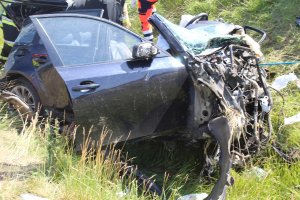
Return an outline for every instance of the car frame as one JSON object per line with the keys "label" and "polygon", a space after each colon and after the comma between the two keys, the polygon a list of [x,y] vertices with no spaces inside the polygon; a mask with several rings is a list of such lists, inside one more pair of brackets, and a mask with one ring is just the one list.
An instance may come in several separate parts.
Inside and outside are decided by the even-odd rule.
{"label": "car frame", "polygon": [[[145,42],[141,37],[122,27],[107,20],[92,16],[70,13],[59,13],[30,16],[31,20],[25,27],[34,26],[39,37],[33,36],[33,43],[25,44],[17,40],[5,66],[5,77],[2,81],[6,83],[13,82],[9,92],[2,92],[0,97],[19,108],[25,109],[24,113],[37,111],[39,102],[42,106],[41,114],[45,116],[50,113],[70,125],[75,121],[87,130],[93,127],[90,135],[92,139],[97,140],[102,126],[107,126],[110,130],[110,135],[104,144],[129,140],[146,139],[156,137],[167,136],[192,142],[198,142],[204,140],[212,140],[219,145],[220,153],[219,159],[220,171],[220,177],[207,199],[215,199],[224,198],[226,186],[233,183],[229,172],[232,162],[232,153],[238,147],[233,143],[242,139],[241,134],[246,131],[246,139],[255,140],[253,153],[257,152],[262,143],[267,141],[263,134],[263,125],[258,124],[258,120],[263,122],[270,118],[268,113],[272,104],[270,94],[266,88],[263,70],[258,68],[258,63],[254,51],[238,36],[226,38],[226,43],[207,54],[194,55],[185,44],[180,37],[172,32],[171,25],[160,16],[155,14],[150,20],[170,46],[167,51],[150,43]],[[101,46],[98,42],[90,42],[99,46],[93,47],[77,41],[64,44],[60,42],[61,34],[72,29],[77,33],[92,31],[88,40],[100,38],[108,38],[109,42]],[[131,56],[127,55],[126,59],[114,59],[112,51],[114,42],[109,39],[117,35],[114,40],[122,39],[125,44],[132,37],[135,42],[129,44]],[[220,25],[220,22],[209,23],[203,14],[196,17],[185,31],[200,28],[202,19],[209,25],[213,24]],[[95,24],[80,30],[81,27],[69,26],[81,20],[86,20]],[[108,60],[95,60],[100,47],[105,47],[101,55],[110,55]],[[206,155],[208,160],[216,157],[218,152],[214,150]],[[80,134],[75,137],[78,144],[82,142],[85,134]],[[73,54],[72,49],[80,48],[81,55]],[[113,35],[119,31],[130,38],[125,39],[118,34]],[[237,28],[225,25],[229,29],[228,34],[232,32]],[[243,45],[238,45],[233,42],[236,38]],[[91,35],[95,27],[97,38]],[[61,27],[63,31],[55,31],[56,27]],[[242,67],[250,71],[244,74]],[[249,119],[245,120],[243,116],[248,114]],[[122,46],[121,53],[127,49]],[[94,55],[87,51],[93,49]],[[30,102],[24,96],[30,96]],[[99,30],[105,30],[101,35]],[[22,92],[25,86],[28,90]],[[248,148],[248,143],[242,144]],[[23,37],[20,33],[19,39]],[[243,67],[238,64],[243,63]]]}

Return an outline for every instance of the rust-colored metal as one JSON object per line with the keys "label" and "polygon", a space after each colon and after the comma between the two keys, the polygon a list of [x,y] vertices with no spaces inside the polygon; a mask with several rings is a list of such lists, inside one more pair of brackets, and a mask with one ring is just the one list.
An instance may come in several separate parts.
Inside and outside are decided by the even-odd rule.
{"label": "rust-colored metal", "polygon": [[29,120],[33,118],[34,114],[34,113],[30,107],[16,95],[8,91],[4,90],[2,91],[0,91],[0,100],[1,100],[9,104],[22,115],[23,118],[27,118]]}

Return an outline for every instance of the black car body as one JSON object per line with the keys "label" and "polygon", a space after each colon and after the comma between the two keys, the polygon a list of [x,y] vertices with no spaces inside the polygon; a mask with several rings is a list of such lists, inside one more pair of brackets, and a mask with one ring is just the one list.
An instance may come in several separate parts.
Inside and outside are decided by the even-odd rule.
{"label": "black car body", "polygon": [[[32,22],[25,26],[17,39],[5,66],[5,75],[7,80],[23,77],[30,82],[36,91],[44,108],[55,113],[59,111],[67,111],[67,118],[73,118],[79,124],[83,124],[88,130],[92,125],[95,132],[99,132],[104,125],[111,127],[114,139],[126,140],[130,132],[129,139],[152,135],[158,130],[162,131],[184,126],[188,102],[188,98],[184,84],[187,80],[187,73],[184,66],[167,52],[160,50],[160,54],[151,59],[132,59],[132,48],[143,41],[140,37],[118,25],[106,20],[85,15],[63,14],[32,16]],[[55,22],[46,28],[45,21],[46,25],[49,20]],[[78,34],[78,41],[72,38],[74,33]]]}
{"label": "black car body", "polygon": [[[111,131],[110,142],[162,136],[166,135],[186,140],[192,143],[202,140],[215,140],[219,145],[221,151],[219,160],[221,176],[208,199],[224,198],[226,185],[230,184],[229,172],[234,152],[238,151],[240,155],[256,152],[262,143],[267,141],[270,136],[264,128],[265,123],[269,124],[269,132],[271,132],[269,113],[272,102],[266,86],[264,70],[258,67],[256,53],[242,36],[235,33],[241,29],[223,22],[207,21],[206,15],[198,15],[186,29],[176,26],[157,14],[152,16],[151,22],[161,34],[168,46],[167,51],[145,42],[139,36],[116,24],[101,18],[86,15],[61,13],[31,16],[29,21],[22,29],[5,66],[4,82],[14,81],[15,85],[11,89],[30,109],[36,111],[40,102],[44,113],[50,113],[70,124],[74,122],[87,130],[93,127],[91,133],[92,139],[98,139],[103,126],[107,126]],[[207,160],[215,158],[219,151],[206,151]],[[82,135],[77,135],[78,141],[82,141]]]}

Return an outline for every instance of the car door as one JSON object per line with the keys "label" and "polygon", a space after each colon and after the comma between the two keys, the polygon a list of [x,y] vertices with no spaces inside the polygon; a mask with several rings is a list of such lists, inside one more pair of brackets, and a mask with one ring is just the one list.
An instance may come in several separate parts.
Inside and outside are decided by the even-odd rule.
{"label": "car door", "polygon": [[140,37],[109,21],[90,16],[69,14],[38,15],[31,18],[48,52],[50,59],[65,85],[60,86],[67,88],[75,117],[75,121],[87,129],[93,127],[91,134],[95,139],[99,138],[99,134],[105,125],[110,131],[112,140],[122,140],[135,138],[153,134],[161,120],[182,89],[187,76],[184,66],[170,55],[163,51],[153,59],[133,59],[131,54],[133,46],[143,41]]}

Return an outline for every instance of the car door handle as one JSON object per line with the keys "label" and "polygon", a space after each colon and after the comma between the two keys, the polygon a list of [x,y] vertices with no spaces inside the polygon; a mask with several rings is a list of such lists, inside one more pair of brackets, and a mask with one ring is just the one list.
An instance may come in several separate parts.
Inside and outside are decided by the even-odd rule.
{"label": "car door handle", "polygon": [[15,55],[18,57],[22,57],[26,55],[28,51],[28,49],[24,48],[19,48],[16,53]]}
{"label": "car door handle", "polygon": [[90,84],[85,84],[72,87],[72,90],[75,91],[84,92],[88,92],[92,90],[94,90],[99,87],[100,87],[100,84],[92,83],[88,83]]}
{"label": "car door handle", "polygon": [[32,58],[33,62],[34,62],[41,64],[45,64],[48,60],[48,55],[46,54],[32,54]]}

